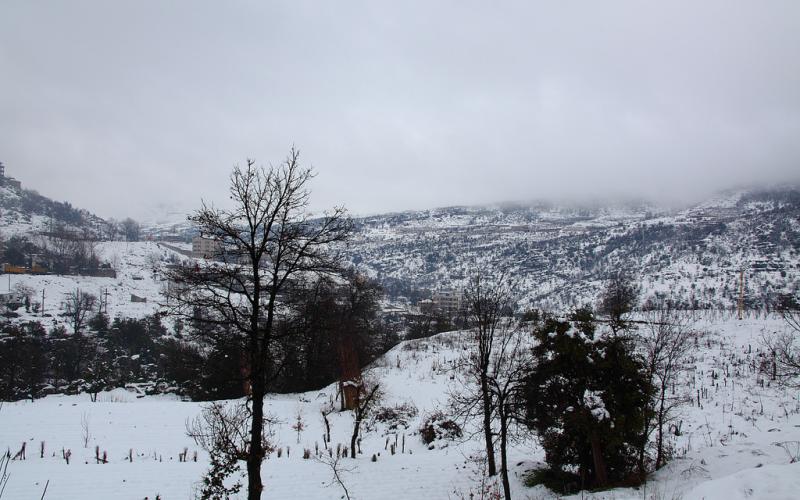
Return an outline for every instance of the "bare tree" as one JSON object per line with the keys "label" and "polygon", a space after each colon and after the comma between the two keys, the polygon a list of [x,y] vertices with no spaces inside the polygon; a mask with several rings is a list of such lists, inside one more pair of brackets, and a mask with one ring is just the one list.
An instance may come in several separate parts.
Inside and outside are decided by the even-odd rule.
{"label": "bare tree", "polygon": [[78,335],[82,332],[96,304],[97,300],[96,296],[83,292],[79,288],[77,290],[66,295],[65,306],[65,316],[69,319],[74,334]]}
{"label": "bare tree", "polygon": [[489,477],[497,474],[494,446],[493,417],[495,402],[492,392],[490,372],[492,365],[492,359],[504,312],[511,304],[511,286],[508,279],[503,274],[497,280],[489,280],[481,275],[473,276],[464,291],[464,300],[471,325],[469,350],[462,358],[458,368],[466,377],[464,390],[451,394],[451,402],[456,413],[466,420],[479,416],[487,457],[487,470]]}
{"label": "bare tree", "polygon": [[366,415],[378,404],[381,398],[380,385],[375,382],[371,382],[363,379],[358,382],[353,410],[354,414],[354,424],[350,448],[351,458],[356,458],[357,443],[361,424]]}
{"label": "bare tree", "polygon": [[14,291],[22,297],[26,308],[26,312],[30,312],[31,300],[35,293],[35,290],[31,287],[23,283],[16,283],[14,286]]}
{"label": "bare tree", "polygon": [[524,413],[524,400],[523,395],[525,376],[529,369],[531,361],[529,354],[530,343],[526,341],[527,335],[519,328],[507,327],[500,330],[491,359],[490,369],[487,374],[490,391],[499,424],[499,448],[501,460],[500,470],[505,500],[511,499],[507,452],[509,441],[513,435],[513,429]]}
{"label": "bare tree", "polygon": [[259,499],[263,488],[260,472],[265,450],[261,447],[263,428],[263,403],[268,383],[280,372],[281,356],[277,323],[279,295],[295,280],[312,273],[333,273],[339,270],[339,260],[331,249],[331,244],[345,240],[351,231],[351,224],[343,208],[335,208],[323,217],[314,219],[307,211],[309,200],[308,182],[314,177],[312,170],[299,166],[299,153],[294,147],[281,165],[266,169],[249,160],[244,168],[235,167],[231,176],[230,196],[234,208],[222,209],[204,204],[191,218],[203,237],[215,240],[219,250],[216,260],[200,260],[168,273],[170,279],[177,283],[169,297],[169,306],[173,313],[233,332],[234,339],[247,351],[245,378],[249,385],[249,396],[252,412],[250,424],[251,446],[247,449],[248,499]]}
{"label": "bare tree", "polygon": [[[225,485],[225,479],[238,470],[238,461],[247,459],[251,452],[251,435],[250,431],[252,412],[247,404],[215,402],[204,407],[199,416],[186,424],[188,436],[194,439],[196,444],[209,453],[211,460],[211,467],[203,481],[202,498],[220,498],[237,493],[242,486],[238,483]],[[273,451],[269,432],[262,432],[259,448],[267,455]],[[265,418],[262,422],[262,429],[268,429],[271,421]]]}
{"label": "bare tree", "polygon": [[687,367],[687,358],[696,347],[700,333],[693,328],[693,323],[687,313],[671,308],[665,301],[650,306],[644,318],[644,325],[639,330],[637,336],[645,361],[645,368],[656,389],[653,401],[646,416],[639,461],[640,472],[645,473],[645,447],[652,432],[656,432],[656,446],[655,469],[659,469],[665,462],[664,435],[665,427],[675,418],[676,410],[692,398],[674,391],[674,387],[678,379]]}
{"label": "bare tree", "polygon": [[331,481],[326,486],[332,486],[333,484],[337,484],[343,489],[345,499],[350,500],[350,496],[349,491],[344,481],[344,474],[353,472],[355,469],[353,466],[349,467],[345,467],[341,462],[342,458],[346,458],[342,455],[338,454],[327,454],[323,453],[316,457],[317,461],[329,467],[331,471],[332,477]]}
{"label": "bare tree", "polygon": [[598,312],[608,318],[608,322],[612,330],[616,334],[627,326],[626,318],[636,305],[637,299],[639,295],[639,289],[630,274],[623,271],[618,271],[612,275],[601,294],[598,306]]}
{"label": "bare tree", "polygon": [[[524,417],[524,399],[523,395],[525,376],[530,367],[531,358],[529,354],[529,336],[522,330],[514,326],[510,318],[505,318],[497,326],[485,376],[488,390],[488,398],[493,454],[495,445],[499,445],[500,459],[500,473],[504,496],[507,500],[511,498],[507,450],[510,442],[515,436],[517,425]],[[484,401],[480,383],[481,376],[474,363],[474,353],[470,352],[464,356],[459,364],[460,376],[459,387],[450,394],[451,404],[455,413],[465,420],[479,420],[484,423]],[[485,426],[481,425],[481,433],[485,434]]]}
{"label": "bare tree", "polygon": [[0,456],[0,498],[3,498],[3,494],[8,483],[10,478],[10,474],[8,472],[8,466],[11,460],[10,453],[3,452]]}
{"label": "bare tree", "polygon": [[130,218],[127,218],[120,222],[120,231],[125,237],[126,241],[138,241],[140,237],[141,228],[138,222]]}
{"label": "bare tree", "polygon": [[41,232],[38,236],[36,245],[50,262],[55,273],[67,273],[75,268],[82,269],[94,267],[99,263],[96,252],[96,243],[97,237],[88,230],[78,231],[70,229],[62,224],[53,222],[49,226],[46,231]]}
{"label": "bare tree", "polygon": [[[8,466],[11,459],[10,453],[11,452],[8,451],[0,453],[0,500],[3,496],[3,494],[8,483],[10,476],[8,472]],[[0,411],[2,411],[3,401],[0,401]]]}
{"label": "bare tree", "polygon": [[352,274],[348,278],[346,285],[340,288],[342,302],[344,306],[338,319],[339,325],[335,333],[340,372],[340,387],[342,410],[353,410],[357,412],[360,401],[363,402],[364,381],[362,377],[361,368],[357,346],[357,337],[375,329],[370,320],[375,317],[371,312],[377,308],[380,295],[380,289],[376,283],[369,280],[364,275]]}
{"label": "bare tree", "polygon": [[84,448],[88,448],[88,445],[91,439],[89,416],[86,412],[83,412],[81,416],[81,439],[83,443]]}
{"label": "bare tree", "polygon": [[792,295],[785,295],[780,298],[776,308],[782,317],[786,325],[785,329],[766,334],[762,338],[762,342],[772,358],[772,379],[786,385],[793,387],[800,387],[800,335],[800,305]]}

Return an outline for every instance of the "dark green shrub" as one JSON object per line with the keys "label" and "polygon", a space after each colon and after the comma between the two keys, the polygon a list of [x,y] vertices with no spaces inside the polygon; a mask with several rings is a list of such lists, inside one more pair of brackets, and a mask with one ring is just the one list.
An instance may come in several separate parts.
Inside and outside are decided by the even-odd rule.
{"label": "dark green shrub", "polygon": [[533,350],[535,361],[526,379],[524,396],[528,426],[535,430],[545,451],[546,461],[555,473],[577,470],[582,484],[588,487],[605,487],[611,484],[630,484],[637,468],[638,452],[643,445],[643,425],[653,387],[628,338],[614,335],[596,335],[594,323],[588,311],[580,311],[571,322],[548,319],[534,333],[538,343]]}

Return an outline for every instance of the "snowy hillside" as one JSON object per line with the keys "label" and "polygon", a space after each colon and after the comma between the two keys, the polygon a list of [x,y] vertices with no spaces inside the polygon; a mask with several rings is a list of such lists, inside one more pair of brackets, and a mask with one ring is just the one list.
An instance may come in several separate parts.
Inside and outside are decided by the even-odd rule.
{"label": "snowy hillside", "polygon": [[[742,271],[745,279],[745,304],[752,309],[768,309],[776,295],[800,288],[800,191],[796,188],[730,191],[678,211],[646,203],[599,203],[583,206],[548,203],[512,204],[481,207],[454,207],[359,217],[355,218],[356,232],[344,251],[349,261],[383,284],[391,297],[408,296],[418,289],[434,290],[463,287],[471,273],[481,270],[504,269],[517,279],[520,308],[533,307],[559,311],[594,301],[607,276],[623,269],[638,276],[644,298],[666,295],[685,308],[708,309],[731,309],[737,304]],[[157,238],[188,239],[194,234],[183,216],[170,221],[145,226],[144,233]]]}
{"label": "snowy hillside", "polygon": [[[116,278],[63,275],[6,275],[0,284],[0,290],[14,290],[21,285],[32,290],[32,301],[39,304],[44,291],[44,311],[26,313],[23,308],[16,311],[24,319],[40,320],[44,318],[53,323],[65,321],[59,315],[63,310],[63,304],[67,294],[79,290],[83,293],[92,294],[104,303],[104,307],[111,318],[118,317],[139,318],[156,312],[163,301],[162,290],[166,283],[152,270],[163,267],[172,259],[186,258],[156,242],[104,242],[98,244],[97,251],[102,261],[107,262],[118,272]],[[132,296],[147,300],[143,302],[132,302]]]}
{"label": "snowy hillside", "polygon": [[470,274],[483,269],[504,269],[518,281],[520,306],[562,310],[593,301],[607,276],[622,269],[639,277],[645,299],[659,295],[670,297],[685,308],[730,309],[738,299],[740,271],[745,273],[745,303],[752,308],[765,308],[776,295],[797,288],[800,262],[800,192],[792,188],[768,191],[742,191],[720,196],[681,211],[670,211],[643,204],[578,207],[545,205],[474,208],[460,207],[359,218],[359,229],[347,250],[353,262],[388,286],[390,294],[405,295],[413,288],[462,288]]}
{"label": "snowy hillside", "polygon": [[[547,206],[510,206],[490,208],[455,208],[358,218],[357,231],[345,251],[349,259],[363,271],[381,281],[390,297],[407,296],[412,290],[461,288],[469,275],[481,268],[507,269],[517,281],[519,308],[536,307],[559,311],[594,301],[608,274],[621,269],[638,274],[644,299],[658,295],[668,296],[686,308],[732,309],[738,299],[741,271],[744,275],[746,307],[766,309],[777,294],[800,288],[800,191],[787,190],[772,192],[739,192],[719,197],[680,212],[670,213],[645,204],[583,209]],[[13,276],[10,281],[30,286],[39,298],[45,290],[45,306],[61,304],[63,294],[79,288],[99,296],[109,292],[108,314],[140,316],[154,312],[163,284],[152,272],[153,268],[184,257],[161,244],[150,242],[108,242],[98,245],[99,257],[119,271],[116,279],[61,276]],[[186,222],[149,227],[150,234],[186,235]],[[19,227],[45,223],[45,219],[33,217]],[[131,294],[148,299],[147,304],[131,304]]]}
{"label": "snowy hillside", "polygon": [[[72,499],[103,498],[192,498],[209,459],[201,450],[195,463],[193,457],[198,448],[186,435],[186,422],[198,414],[202,405],[162,396],[143,396],[117,389],[100,395],[96,403],[87,396],[49,396],[40,400],[4,403],[0,411],[0,447],[16,453],[25,442],[27,459],[12,461],[7,468],[10,478],[3,498],[39,498],[47,483],[47,498]],[[693,396],[698,389],[708,389],[698,408],[696,401],[681,410],[681,436],[671,436],[677,457],[642,490],[618,489],[587,496],[620,499],[660,498],[791,499],[800,491],[800,463],[790,463],[789,452],[797,456],[800,439],[800,393],[771,385],[754,367],[759,354],[759,335],[784,326],[779,320],[708,320],[697,323],[709,331],[708,341],[698,347],[692,368],[677,389]],[[480,465],[472,460],[481,448],[479,437],[469,438],[472,428],[465,428],[465,439],[435,441],[431,449],[422,443],[417,431],[424,418],[445,405],[452,387],[453,363],[463,353],[465,335],[455,332],[400,344],[372,365],[368,375],[384,387],[383,407],[417,409],[394,421],[371,420],[364,431],[359,458],[344,460],[343,480],[353,499],[430,498],[480,498],[479,490],[494,487],[481,484]],[[324,426],[320,412],[335,398],[335,385],[304,394],[270,396],[266,406],[275,419],[272,440],[277,449],[265,462],[263,472],[267,498],[341,499],[343,491],[332,480],[331,468],[313,457],[326,453],[323,442]],[[514,443],[510,455],[514,498],[555,498],[541,486],[529,488],[524,485],[525,473],[543,462],[543,452],[531,435]],[[331,413],[331,447],[348,446],[352,427],[352,414]],[[107,463],[96,463],[95,447],[107,455]],[[300,434],[296,430],[297,414],[304,425]],[[186,464],[178,460],[184,449],[188,450]],[[303,459],[303,449],[309,450],[310,458]],[[71,451],[69,465],[62,456]],[[397,442],[394,456],[390,447]]]}
{"label": "snowy hillside", "polygon": [[39,232],[51,229],[53,225],[62,225],[69,229],[87,233],[97,237],[101,237],[109,232],[108,223],[99,217],[85,210],[74,208],[70,203],[53,201],[31,190],[18,188],[6,185],[0,185],[0,232],[6,238],[16,235],[31,236]]}

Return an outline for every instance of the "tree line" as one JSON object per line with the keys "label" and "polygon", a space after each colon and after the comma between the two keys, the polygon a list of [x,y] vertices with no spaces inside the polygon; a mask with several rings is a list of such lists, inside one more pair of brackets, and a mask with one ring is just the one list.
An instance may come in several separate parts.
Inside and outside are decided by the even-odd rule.
{"label": "tree line", "polygon": [[[39,397],[53,393],[73,394],[86,392],[96,396],[99,392],[136,383],[146,393],[174,393],[196,400],[212,400],[245,397],[248,391],[246,353],[243,345],[237,343],[229,325],[211,325],[200,320],[179,321],[172,326],[157,314],[141,318],[110,318],[100,310],[100,304],[95,296],[78,290],[67,295],[62,315],[63,323],[48,329],[38,321],[19,323],[10,322],[0,325],[0,400],[14,400]],[[382,292],[375,282],[352,275],[340,284],[322,280],[294,289],[284,299],[284,305],[297,312],[279,322],[278,328],[283,334],[279,347],[284,354],[280,361],[282,369],[267,388],[274,392],[299,392],[321,388],[338,379],[342,370],[338,344],[346,335],[354,348],[353,356],[358,370],[397,343],[397,331],[381,320],[378,302]]]}

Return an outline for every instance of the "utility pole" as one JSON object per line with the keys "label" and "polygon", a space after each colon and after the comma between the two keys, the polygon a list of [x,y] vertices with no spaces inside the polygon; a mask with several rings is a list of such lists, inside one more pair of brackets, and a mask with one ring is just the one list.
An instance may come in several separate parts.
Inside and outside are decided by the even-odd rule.
{"label": "utility pole", "polygon": [[44,317],[45,309],[45,289],[43,289],[42,292],[41,312],[42,317]]}
{"label": "utility pole", "polygon": [[107,316],[108,313],[107,307],[108,305],[108,298],[109,294],[108,289],[106,286],[104,293],[104,302],[103,300],[104,307],[104,311]]}

